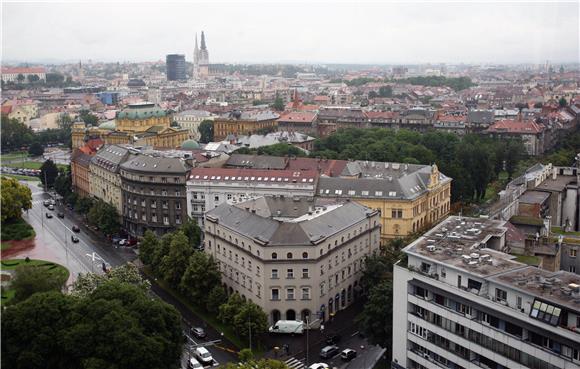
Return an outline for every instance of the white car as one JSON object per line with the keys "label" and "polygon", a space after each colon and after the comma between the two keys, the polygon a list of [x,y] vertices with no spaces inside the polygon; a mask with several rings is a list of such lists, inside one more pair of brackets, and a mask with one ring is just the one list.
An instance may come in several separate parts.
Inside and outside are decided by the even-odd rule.
{"label": "white car", "polygon": [[203,369],[203,366],[194,358],[190,358],[188,362],[188,368],[191,369]]}
{"label": "white car", "polygon": [[316,363],[309,366],[308,369],[328,369],[330,368],[329,365],[328,365],[324,363]]}
{"label": "white car", "polygon": [[213,363],[213,359],[211,353],[204,347],[199,347],[195,349],[194,354],[197,360],[201,362],[202,365],[208,365]]}

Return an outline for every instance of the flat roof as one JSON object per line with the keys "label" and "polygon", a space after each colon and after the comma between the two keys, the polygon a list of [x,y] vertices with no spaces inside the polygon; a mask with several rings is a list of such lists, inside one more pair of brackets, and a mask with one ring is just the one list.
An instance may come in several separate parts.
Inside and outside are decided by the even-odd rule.
{"label": "flat roof", "polygon": [[437,263],[458,269],[464,270],[469,273],[483,278],[513,270],[524,268],[525,264],[514,261],[515,257],[500,251],[494,250],[490,241],[504,236],[508,232],[504,221],[475,218],[470,218],[451,216],[442,222],[405,248],[403,252],[423,258],[432,260]]}
{"label": "flat roof", "polygon": [[548,192],[538,191],[525,191],[521,196],[519,199],[520,204],[521,203],[534,204],[540,204],[544,203],[548,199],[550,195]]}
{"label": "flat roof", "polygon": [[570,175],[558,175],[556,179],[552,179],[552,177],[545,179],[540,185],[536,187],[536,190],[561,191],[569,184],[577,181],[577,177]]}
{"label": "flat roof", "polygon": [[490,278],[490,280],[495,282],[537,297],[549,302],[557,304],[580,313],[580,295],[574,295],[569,285],[572,284],[580,285],[580,275],[564,271],[553,272],[531,266],[509,272]]}

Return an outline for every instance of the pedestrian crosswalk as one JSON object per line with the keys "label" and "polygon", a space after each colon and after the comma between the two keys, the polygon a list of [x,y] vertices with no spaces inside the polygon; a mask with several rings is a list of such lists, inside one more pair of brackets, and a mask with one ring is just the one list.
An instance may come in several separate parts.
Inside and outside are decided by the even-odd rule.
{"label": "pedestrian crosswalk", "polygon": [[303,369],[306,367],[304,363],[302,362],[305,360],[299,360],[293,357],[289,358],[290,359],[285,360],[285,363],[289,369]]}

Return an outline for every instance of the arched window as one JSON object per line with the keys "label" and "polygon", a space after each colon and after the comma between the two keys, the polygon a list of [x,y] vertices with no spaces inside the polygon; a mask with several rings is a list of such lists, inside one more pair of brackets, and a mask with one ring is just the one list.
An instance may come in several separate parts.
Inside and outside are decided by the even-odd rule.
{"label": "arched window", "polygon": [[292,259],[293,258],[293,254],[289,252],[288,254],[287,252],[287,259]]}
{"label": "arched window", "polygon": [[277,259],[277,253],[273,252],[275,253],[272,253],[272,259]]}
{"label": "arched window", "polygon": [[302,259],[307,259],[308,257],[308,253],[307,252],[303,252],[302,257],[304,258]]}

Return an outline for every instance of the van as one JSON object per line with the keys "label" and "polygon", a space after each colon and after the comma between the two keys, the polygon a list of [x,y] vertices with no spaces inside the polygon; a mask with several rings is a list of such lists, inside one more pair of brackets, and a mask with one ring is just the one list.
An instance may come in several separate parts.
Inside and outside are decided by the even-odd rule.
{"label": "van", "polygon": [[274,325],[269,328],[269,333],[276,333],[297,334],[302,334],[304,330],[304,322],[297,320],[278,320]]}

